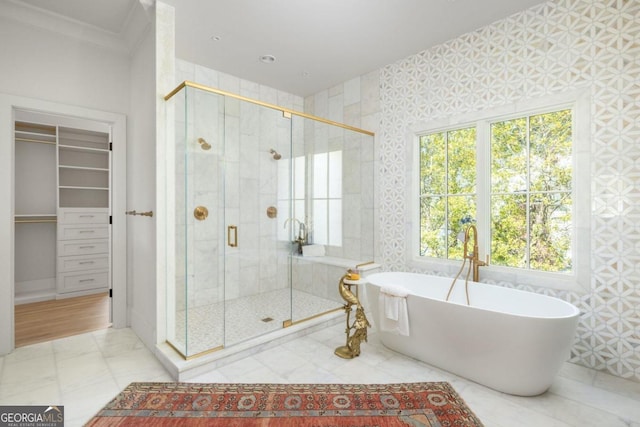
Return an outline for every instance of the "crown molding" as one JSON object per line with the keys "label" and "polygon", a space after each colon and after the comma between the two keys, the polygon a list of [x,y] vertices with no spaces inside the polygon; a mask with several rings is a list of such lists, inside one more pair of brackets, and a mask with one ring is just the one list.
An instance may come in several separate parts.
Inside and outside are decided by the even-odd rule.
{"label": "crown molding", "polygon": [[3,0],[4,5],[0,10],[0,16],[24,24],[76,39],[84,43],[93,44],[127,56],[131,54],[132,50],[138,45],[140,40],[149,29],[151,25],[150,19],[146,15],[142,6],[138,3],[132,8],[128,16],[122,32],[117,34],[80,21],[51,12],[14,0]]}
{"label": "crown molding", "polygon": [[135,52],[147,33],[153,28],[152,22],[155,11],[154,9],[155,3],[151,6],[147,5],[148,1],[146,0],[139,0],[130,11],[123,27],[122,37],[127,45],[128,52],[131,54]]}

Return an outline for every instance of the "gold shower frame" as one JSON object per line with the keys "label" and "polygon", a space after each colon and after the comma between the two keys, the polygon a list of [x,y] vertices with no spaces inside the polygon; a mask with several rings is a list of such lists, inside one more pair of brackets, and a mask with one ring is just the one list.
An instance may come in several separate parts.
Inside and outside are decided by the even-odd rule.
{"label": "gold shower frame", "polygon": [[[185,80],[163,98],[166,102],[185,88],[189,87],[243,101],[282,112],[284,118],[290,118],[294,115],[359,133],[370,136],[375,137],[375,133],[371,131],[366,130],[327,119],[261,101],[190,81]],[[312,320],[328,314],[344,310],[343,306],[323,312],[315,314],[309,317],[292,321],[291,319],[283,321],[282,328],[286,328]],[[224,345],[219,346],[188,356],[167,340],[166,343],[186,360],[190,360],[225,349]],[[373,263],[375,261],[370,261],[359,265],[355,268]],[[356,290],[356,296],[358,291]]]}
{"label": "gold shower frame", "polygon": [[374,132],[369,131],[341,123],[319,117],[272,104],[260,101],[204,85],[189,81],[184,81],[163,98],[166,102],[179,92],[186,87],[190,87],[205,91],[252,103],[258,105],[276,110],[281,111],[285,117],[289,117],[289,115],[295,115],[331,125],[371,136],[375,136]]}

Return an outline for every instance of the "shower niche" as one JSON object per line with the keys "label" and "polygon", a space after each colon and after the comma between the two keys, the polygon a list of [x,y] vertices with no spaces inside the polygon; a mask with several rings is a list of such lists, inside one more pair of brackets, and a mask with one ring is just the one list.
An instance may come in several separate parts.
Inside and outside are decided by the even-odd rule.
{"label": "shower niche", "polygon": [[167,342],[186,359],[239,344],[284,328],[342,310],[343,301],[338,293],[337,282],[346,269],[374,259],[374,146],[373,133],[190,82],[184,82],[166,97],[170,139],[167,152]]}

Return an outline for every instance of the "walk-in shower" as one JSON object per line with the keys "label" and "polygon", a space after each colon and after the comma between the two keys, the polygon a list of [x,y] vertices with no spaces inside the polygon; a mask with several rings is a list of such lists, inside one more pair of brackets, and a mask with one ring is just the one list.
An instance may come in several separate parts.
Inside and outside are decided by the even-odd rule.
{"label": "walk-in shower", "polygon": [[186,81],[166,97],[170,124],[175,130],[175,139],[169,143],[167,155],[168,248],[167,253],[167,340],[185,359],[237,344],[341,308],[343,302],[338,293],[338,281],[345,269],[374,259],[373,224],[374,143],[372,133]]}

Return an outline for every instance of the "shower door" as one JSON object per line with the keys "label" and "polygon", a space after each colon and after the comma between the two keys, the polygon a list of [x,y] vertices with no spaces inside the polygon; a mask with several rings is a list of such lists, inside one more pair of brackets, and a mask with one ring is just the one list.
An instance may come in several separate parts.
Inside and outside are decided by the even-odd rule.
{"label": "shower door", "polygon": [[225,105],[223,96],[186,87],[183,98],[176,97],[176,102],[181,102],[176,107],[175,192],[175,296],[168,295],[168,304],[174,304],[175,320],[175,332],[170,318],[168,336],[172,345],[186,357],[192,357],[224,346],[224,243],[224,205]]}
{"label": "shower door", "polygon": [[227,97],[225,101],[224,222],[225,249],[224,254],[225,322],[225,345],[231,345],[283,327],[291,318],[290,252],[292,243],[287,239],[282,239],[285,221],[290,217],[290,184],[291,120],[279,110],[233,98]]}
{"label": "shower door", "polygon": [[168,342],[187,358],[232,345],[288,325],[291,320],[291,237],[284,227],[291,216],[291,119],[281,111],[248,100],[187,86],[173,101],[171,108],[175,110],[175,157],[170,152],[167,185],[175,191],[167,193],[168,202],[175,212],[175,219],[168,218],[170,239],[167,271],[175,281],[167,287],[167,332]]}

